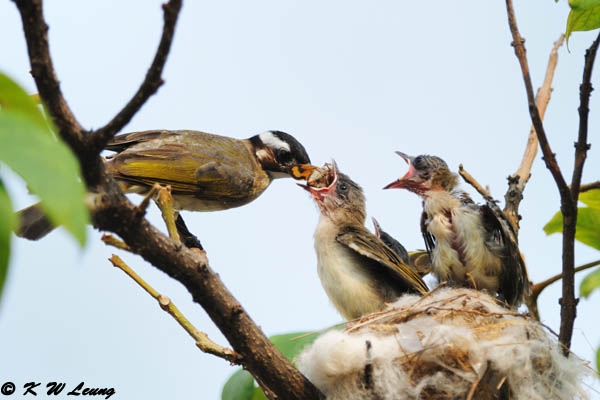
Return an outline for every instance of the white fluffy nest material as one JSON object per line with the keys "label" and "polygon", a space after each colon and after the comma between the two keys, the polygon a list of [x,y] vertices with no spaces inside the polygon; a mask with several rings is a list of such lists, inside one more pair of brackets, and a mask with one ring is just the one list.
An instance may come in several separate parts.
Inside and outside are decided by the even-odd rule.
{"label": "white fluffy nest material", "polygon": [[441,288],[424,297],[409,295],[402,296],[388,309],[365,318],[343,331],[331,331],[321,336],[298,357],[298,367],[330,400],[369,399],[476,399],[480,400],[495,399],[527,400],[532,399],[588,399],[587,395],[582,388],[581,381],[591,370],[583,361],[573,355],[565,359],[557,342],[549,337],[541,325],[528,317],[509,311],[487,294],[475,290]]}

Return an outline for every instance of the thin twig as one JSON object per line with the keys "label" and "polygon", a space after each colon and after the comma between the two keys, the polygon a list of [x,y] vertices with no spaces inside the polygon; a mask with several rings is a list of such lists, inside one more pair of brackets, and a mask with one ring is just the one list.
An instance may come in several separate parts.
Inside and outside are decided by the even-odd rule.
{"label": "thin twig", "polygon": [[[600,181],[596,181],[596,182],[585,183],[580,186],[579,187],[579,193],[588,192],[591,190],[598,189],[600,189]],[[569,186],[569,189],[571,189],[571,186]]]}
{"label": "thin twig", "polygon": [[162,36],[153,61],[147,72],[144,80],[137,91],[128,103],[123,108],[108,124],[94,132],[90,137],[89,143],[93,151],[99,153],[106,145],[110,139],[128,123],[144,104],[152,94],[153,95],[164,82],[161,76],[170,50],[179,13],[182,4],[182,0],[169,0],[169,3],[163,4],[164,22]]}
{"label": "thin twig", "polygon": [[[535,284],[531,286],[532,296],[536,301],[539,296],[544,289],[553,283],[563,278],[563,273],[561,273],[556,275],[541,282]],[[586,270],[595,266],[600,265],[600,260],[598,260],[593,262],[582,265],[574,269],[575,273]]]}
{"label": "thin twig", "polygon": [[512,0],[506,0],[508,21],[513,40],[512,44],[521,67],[523,78],[525,85],[530,115],[535,128],[545,164],[551,173],[560,194],[561,204],[561,209],[563,216],[563,246],[562,250],[563,288],[561,303],[561,325],[559,341],[568,349],[570,346],[576,312],[576,303],[574,295],[574,243],[575,227],[577,215],[576,204],[556,160],[555,156],[550,147],[540,116],[539,111],[535,103],[524,44],[524,40],[519,33],[513,6]]}
{"label": "thin twig", "polygon": [[586,53],[582,84],[580,88],[580,98],[579,115],[580,119],[578,139],[575,145],[575,158],[569,199],[572,201],[568,205],[561,194],[561,209],[563,216],[563,270],[561,308],[561,322],[559,336],[559,341],[568,349],[570,348],[576,314],[577,299],[575,298],[574,265],[574,246],[577,218],[577,204],[583,168],[587,153],[590,146],[587,142],[588,116],[589,110],[589,98],[592,90],[591,79],[593,66],[600,40],[600,33]]}
{"label": "thin twig", "polygon": [[[526,185],[531,175],[530,171],[535,158],[537,154],[538,144],[538,140],[534,126],[532,124],[528,137],[527,143],[520,166],[516,172],[508,178],[509,186],[505,196],[505,205],[504,212],[518,234],[520,216],[519,218],[518,210],[520,203],[523,198],[523,193]],[[557,64],[558,60],[558,49],[564,43],[565,35],[563,33],[555,43],[550,53],[545,77],[542,86],[539,88],[535,98],[536,106],[538,109],[542,121],[551,96],[552,90],[552,82]]]}
{"label": "thin twig", "polygon": [[133,279],[137,283],[149,294],[158,301],[161,308],[175,319],[179,324],[196,342],[197,347],[202,351],[206,353],[211,354],[224,359],[234,364],[240,364],[241,360],[241,356],[232,350],[221,346],[212,341],[207,334],[198,330],[178,309],[171,301],[168,297],[159,293],[146,282],[119,257],[113,254],[109,261],[116,267],[120,269]]}
{"label": "thin twig", "polygon": [[596,189],[600,189],[600,181],[597,181],[586,184],[583,184],[580,186],[579,193],[581,193]]}
{"label": "thin twig", "polygon": [[66,142],[77,152],[85,153],[84,137],[84,130],[71,111],[62,93],[50,54],[48,40],[48,26],[44,20],[41,0],[13,0],[19,11],[22,19],[24,32],[31,66],[31,73],[34,79],[39,93],[61,137]]}
{"label": "thin twig", "polygon": [[474,187],[481,196],[487,201],[494,202],[494,200],[488,191],[482,187],[472,175],[471,175],[464,169],[462,163],[459,166],[459,175],[469,184]]}
{"label": "thin twig", "polygon": [[124,242],[118,239],[112,235],[110,234],[103,234],[101,238],[101,239],[106,245],[110,245],[119,249],[127,251],[132,252],[132,249]]}

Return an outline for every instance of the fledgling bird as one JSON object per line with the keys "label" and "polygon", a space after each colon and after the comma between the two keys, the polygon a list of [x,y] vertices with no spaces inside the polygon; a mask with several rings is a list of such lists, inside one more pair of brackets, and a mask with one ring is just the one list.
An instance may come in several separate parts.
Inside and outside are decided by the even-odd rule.
{"label": "fledgling bird", "polygon": [[322,284],[331,302],[345,319],[350,320],[383,309],[386,303],[391,302],[404,293],[425,293],[429,290],[416,271],[405,263],[399,256],[368,230],[364,226],[366,215],[365,199],[361,187],[344,174],[338,171],[334,162],[330,170],[329,184],[323,187],[300,186],[310,192],[321,213],[314,237],[314,242],[318,263],[317,269]]}
{"label": "fledgling bird", "polygon": [[[107,170],[119,184],[125,193],[147,194],[155,183],[170,185],[176,210],[206,211],[223,210],[244,205],[256,199],[274,179],[290,176],[290,170],[294,165],[311,163],[304,146],[290,135],[280,131],[268,131],[243,140],[191,130],[152,130],[115,136],[105,149],[117,152],[107,158]],[[38,207],[33,206],[21,211],[21,223],[17,234],[36,241],[53,229]]]}
{"label": "fledgling bird", "polygon": [[524,295],[528,289],[527,276],[523,260],[519,251],[515,232],[502,212],[494,202],[477,206],[465,192],[458,190],[458,176],[450,171],[446,163],[439,157],[427,155],[413,157],[397,152],[408,163],[408,170],[405,175],[384,188],[403,188],[415,193],[423,199],[423,211],[421,219],[421,230],[425,240],[426,247],[430,254],[433,272],[439,281],[447,281],[451,286],[472,287],[495,294],[512,307],[517,307],[522,303]]}

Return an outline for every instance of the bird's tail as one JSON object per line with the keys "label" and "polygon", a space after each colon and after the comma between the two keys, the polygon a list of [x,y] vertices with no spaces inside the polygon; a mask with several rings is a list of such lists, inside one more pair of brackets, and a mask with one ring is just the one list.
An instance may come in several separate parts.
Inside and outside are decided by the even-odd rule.
{"label": "bird's tail", "polygon": [[48,219],[40,206],[40,202],[23,209],[17,212],[18,226],[15,232],[17,236],[32,240],[38,240],[42,238],[52,231],[55,227]]}

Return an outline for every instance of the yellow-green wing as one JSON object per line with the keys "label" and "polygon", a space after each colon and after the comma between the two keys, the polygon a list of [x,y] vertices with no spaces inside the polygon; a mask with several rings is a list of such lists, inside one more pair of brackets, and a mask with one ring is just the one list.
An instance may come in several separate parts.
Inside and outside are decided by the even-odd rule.
{"label": "yellow-green wing", "polygon": [[150,187],[155,183],[170,185],[174,194],[183,194],[196,195],[209,200],[245,198],[253,187],[257,164],[242,141],[226,137],[195,131],[145,131],[116,137],[114,141],[109,144],[108,148],[120,152],[109,160],[109,167],[115,178],[131,185],[144,185]]}
{"label": "yellow-green wing", "polygon": [[370,259],[389,269],[394,275],[400,278],[421,294],[427,293],[429,290],[425,283],[414,269],[406,264],[390,249],[380,240],[366,229],[361,229],[354,227],[346,227],[336,237],[337,241],[355,251],[361,255]]}

